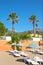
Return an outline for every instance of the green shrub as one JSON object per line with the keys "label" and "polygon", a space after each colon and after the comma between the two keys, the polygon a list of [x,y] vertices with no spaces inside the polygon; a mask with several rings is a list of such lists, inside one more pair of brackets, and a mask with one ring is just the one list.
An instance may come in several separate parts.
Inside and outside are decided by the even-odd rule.
{"label": "green shrub", "polygon": [[21,47],[20,49],[17,45],[16,47],[18,51],[21,51]]}

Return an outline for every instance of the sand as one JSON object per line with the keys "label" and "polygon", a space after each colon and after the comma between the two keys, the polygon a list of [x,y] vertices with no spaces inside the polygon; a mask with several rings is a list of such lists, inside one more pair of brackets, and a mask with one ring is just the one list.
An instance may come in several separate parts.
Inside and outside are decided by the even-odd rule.
{"label": "sand", "polygon": [[[0,65],[27,65],[23,62],[17,61],[18,60],[23,59],[25,58],[21,56],[19,57],[15,57],[8,52],[6,51],[11,50],[12,50],[10,45],[8,45],[6,40],[0,40]],[[34,56],[35,55],[30,52],[26,52],[26,49],[25,52],[26,53],[27,53],[29,58],[31,58],[31,60]],[[25,46],[31,43],[33,41],[22,41],[24,45],[25,43]],[[43,55],[35,54],[38,56],[43,59]],[[24,50],[25,48],[21,48]],[[42,46],[42,48],[43,48],[43,47]]]}
{"label": "sand", "polygon": [[[11,53],[4,51],[0,51],[0,65],[28,65],[26,64],[22,61],[21,60],[25,58],[21,56],[19,57],[15,57],[12,55],[11,54]],[[33,54],[29,52],[24,52],[27,53],[28,53],[28,57],[31,58],[33,58],[34,54]],[[43,56],[41,55],[36,55],[39,56],[41,58],[43,58]],[[20,61],[17,61],[18,60]]]}
{"label": "sand", "polygon": [[[0,40],[0,51],[5,51],[12,50],[11,45],[8,44],[8,41],[4,40]],[[21,40],[21,42],[22,42],[24,46],[23,45],[22,50],[27,50],[26,47],[27,46],[33,42],[32,40]],[[43,46],[40,47],[43,48]]]}
{"label": "sand", "polygon": [[7,52],[3,52],[5,51],[1,52],[0,53],[0,65],[27,65],[23,62],[17,61],[17,59],[22,59],[19,57],[15,57],[12,55],[11,55]]}
{"label": "sand", "polygon": [[11,50],[11,46],[7,43],[9,42],[5,40],[0,40],[0,51],[4,51]]}

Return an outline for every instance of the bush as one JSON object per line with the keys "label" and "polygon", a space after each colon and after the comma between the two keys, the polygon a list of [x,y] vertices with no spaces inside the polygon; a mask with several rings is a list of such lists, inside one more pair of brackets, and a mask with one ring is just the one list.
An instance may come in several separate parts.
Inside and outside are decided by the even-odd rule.
{"label": "bush", "polygon": [[21,51],[21,47],[20,49],[17,45],[16,47],[18,51]]}
{"label": "bush", "polygon": [[[16,42],[16,44],[18,44],[20,39],[19,38],[17,35],[13,35],[15,36],[11,37],[12,41],[11,40],[12,43]],[[19,50],[22,50],[17,46],[16,45],[17,50],[21,51]],[[13,47],[15,46],[12,46],[13,50],[14,48]]]}

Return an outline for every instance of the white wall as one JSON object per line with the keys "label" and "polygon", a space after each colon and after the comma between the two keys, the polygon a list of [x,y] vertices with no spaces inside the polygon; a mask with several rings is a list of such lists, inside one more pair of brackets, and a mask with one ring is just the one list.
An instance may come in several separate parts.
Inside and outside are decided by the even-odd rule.
{"label": "white wall", "polygon": [[42,39],[40,38],[33,38],[33,41],[40,41]]}
{"label": "white wall", "polygon": [[6,40],[9,41],[11,41],[11,37],[10,36],[6,36]]}

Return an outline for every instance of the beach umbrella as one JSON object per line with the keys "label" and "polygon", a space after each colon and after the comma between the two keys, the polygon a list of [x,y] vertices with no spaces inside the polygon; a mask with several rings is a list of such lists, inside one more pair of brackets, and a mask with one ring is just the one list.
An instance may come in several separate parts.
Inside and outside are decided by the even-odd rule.
{"label": "beach umbrella", "polygon": [[11,46],[16,46],[16,43],[12,43]]}
{"label": "beach umbrella", "polygon": [[16,47],[16,43],[12,43],[11,46],[14,51]]}
{"label": "beach umbrella", "polygon": [[41,47],[35,42],[32,43],[28,46],[26,47],[29,48],[39,49]]}
{"label": "beach umbrella", "polygon": [[34,53],[36,53],[36,49],[40,49],[40,47],[36,42],[32,42],[29,46],[26,47],[29,48],[33,48],[34,49]]}
{"label": "beach umbrella", "polygon": [[15,45],[21,47],[24,45],[22,43],[18,43],[18,44]]}
{"label": "beach umbrella", "polygon": [[16,46],[20,48],[22,51],[23,44],[21,42],[16,45]]}
{"label": "beach umbrella", "polygon": [[23,46],[23,43],[19,42],[20,43],[16,44],[16,46],[21,47]]}

